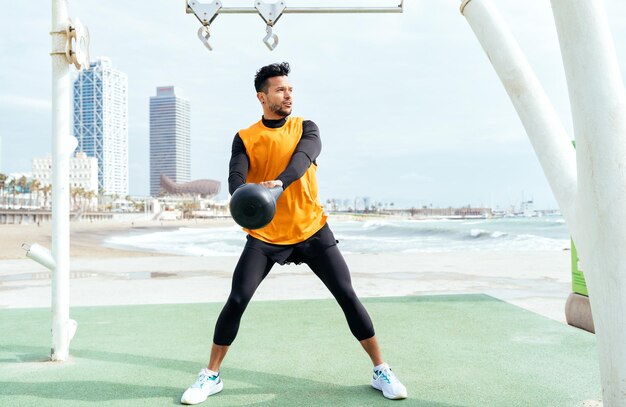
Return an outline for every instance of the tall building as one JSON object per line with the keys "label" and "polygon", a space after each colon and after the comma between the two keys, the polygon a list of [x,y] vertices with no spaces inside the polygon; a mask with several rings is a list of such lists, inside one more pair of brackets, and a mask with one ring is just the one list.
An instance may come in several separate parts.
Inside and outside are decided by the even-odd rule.
{"label": "tall building", "polygon": [[128,193],[128,109],[127,76],[113,67],[110,60],[106,58],[98,58],[96,62],[91,63],[89,69],[80,71],[73,87],[73,103],[74,135],[78,140],[77,152],[83,152],[88,156],[97,158],[98,163],[98,184],[99,192],[109,195],[116,194],[125,197]]}
{"label": "tall building", "polygon": [[[98,163],[96,157],[88,157],[85,153],[79,152],[75,156],[70,158],[69,163],[70,188],[82,188],[88,191],[98,192]],[[40,182],[42,186],[51,185],[52,171],[52,157],[47,157],[43,158],[32,158],[32,177]]]}
{"label": "tall building", "polygon": [[150,196],[158,196],[160,192],[160,175],[164,174],[175,183],[187,182],[191,181],[190,122],[190,101],[179,96],[174,86],[157,87],[157,95],[150,98]]}

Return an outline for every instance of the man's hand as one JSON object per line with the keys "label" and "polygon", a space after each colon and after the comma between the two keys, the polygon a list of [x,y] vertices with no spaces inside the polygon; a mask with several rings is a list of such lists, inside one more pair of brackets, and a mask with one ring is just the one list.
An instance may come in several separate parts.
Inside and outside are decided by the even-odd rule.
{"label": "man's hand", "polygon": [[279,186],[281,187],[283,186],[283,182],[280,180],[273,180],[269,181],[264,181],[259,184],[268,188],[271,188]]}

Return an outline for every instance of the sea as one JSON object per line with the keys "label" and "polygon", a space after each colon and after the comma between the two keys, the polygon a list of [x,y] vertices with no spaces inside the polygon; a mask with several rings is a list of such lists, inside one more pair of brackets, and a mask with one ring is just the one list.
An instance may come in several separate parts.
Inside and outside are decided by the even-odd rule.
{"label": "sea", "polygon": [[[343,253],[401,253],[424,252],[479,251],[562,251],[570,248],[570,238],[566,223],[561,216],[523,217],[484,219],[439,219],[417,220],[389,218],[378,218],[370,220],[341,220],[330,218],[328,222],[333,231]],[[245,243],[245,234],[238,225],[223,227],[199,228],[182,227],[178,229],[145,233],[140,232],[110,237],[105,241],[105,246],[190,256],[239,256]]]}

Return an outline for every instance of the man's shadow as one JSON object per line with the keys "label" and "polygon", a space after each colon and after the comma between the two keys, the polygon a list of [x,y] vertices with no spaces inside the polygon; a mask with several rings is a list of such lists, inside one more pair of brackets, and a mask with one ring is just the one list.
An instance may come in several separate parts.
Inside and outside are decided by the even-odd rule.
{"label": "man's shadow", "polygon": [[[210,404],[220,406],[265,404],[274,406],[360,406],[377,406],[390,401],[383,398],[380,392],[367,385],[350,386],[334,384],[330,381],[318,381],[291,376],[274,372],[262,372],[233,367],[227,368],[229,378],[246,386],[226,388],[222,393],[211,397]],[[132,400],[161,398],[172,400],[164,405],[179,405],[181,395],[188,383],[172,385],[172,383],[132,384],[93,380],[60,381],[0,381],[0,396],[21,396],[28,395],[51,400],[95,402],[128,401],[128,405],[134,405]],[[97,350],[73,348],[72,355],[74,362],[85,361],[102,361],[112,363],[130,364],[150,369],[165,369],[187,373],[194,372],[198,367],[197,362],[168,358],[109,352]],[[43,370],[47,368],[42,356],[47,349],[40,347],[13,345],[0,346],[0,352],[14,354],[16,358],[2,360],[2,362],[17,365],[24,363],[41,363]],[[455,405],[411,398],[400,402],[402,406],[459,407]],[[55,363],[49,362],[49,367],[54,368]]]}

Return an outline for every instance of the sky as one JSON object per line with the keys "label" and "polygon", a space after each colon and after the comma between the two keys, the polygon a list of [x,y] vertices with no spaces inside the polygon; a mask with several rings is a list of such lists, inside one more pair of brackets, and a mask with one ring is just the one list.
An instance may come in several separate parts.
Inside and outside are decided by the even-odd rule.
{"label": "sky", "polygon": [[[222,182],[221,198],[227,198],[228,161],[234,133],[260,119],[262,112],[253,87],[255,70],[268,63],[288,61],[292,68],[290,79],[294,87],[294,114],[316,122],[320,129],[323,147],[318,161],[319,199],[350,199],[367,196],[372,202],[394,203],[395,207],[448,206],[486,206],[504,208],[532,198],[538,210],[558,207],[526,134],[505,91],[465,18],[460,13],[458,0],[405,0],[403,14],[284,14],[273,29],[281,41],[271,53],[262,42],[266,25],[257,14],[220,14],[210,27],[213,51],[209,52],[195,36],[200,24],[193,15],[185,13],[184,0],[121,1],[82,0],[69,2],[69,16],[80,19],[90,29],[90,57],[107,56],[115,67],[128,75],[129,115],[129,192],[134,196],[149,195],[149,100],[159,86],[174,85],[191,103],[192,179],[211,178]],[[3,56],[0,75],[0,173],[31,172],[31,158],[47,156],[51,151],[50,2],[4,2],[0,16],[0,51]],[[548,0],[493,0],[526,55],[567,130],[574,138],[568,95],[552,13]],[[604,0],[623,76],[626,72],[626,1]],[[287,6],[344,5],[396,6],[400,0],[289,0]],[[252,6],[252,0],[222,0],[223,6]]]}

